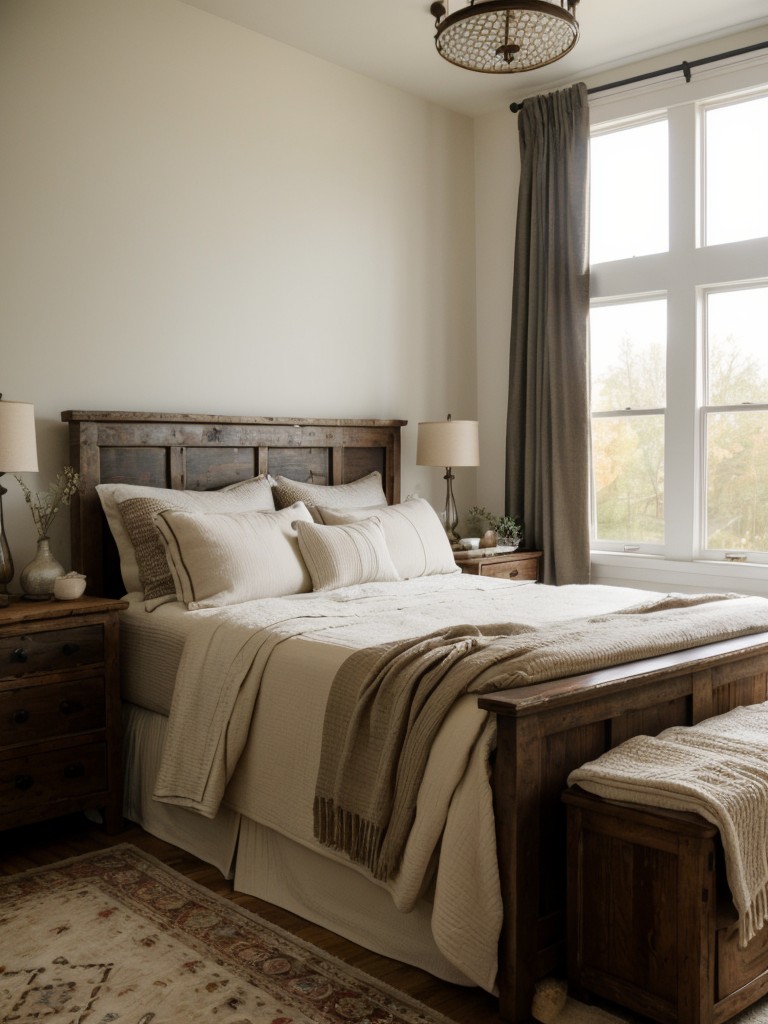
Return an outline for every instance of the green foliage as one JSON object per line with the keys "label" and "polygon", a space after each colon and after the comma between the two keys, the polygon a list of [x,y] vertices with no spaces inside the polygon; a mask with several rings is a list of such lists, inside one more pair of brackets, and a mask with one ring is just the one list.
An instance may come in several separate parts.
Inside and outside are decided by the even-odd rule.
{"label": "green foliage", "polygon": [[474,506],[468,509],[467,516],[470,521],[484,523],[500,537],[506,538],[512,543],[518,543],[522,540],[523,528],[519,518],[505,515],[497,516],[488,512],[483,506]]}
{"label": "green foliage", "polygon": [[58,473],[56,479],[45,492],[33,492],[23,481],[20,476],[15,475],[22,489],[26,503],[29,505],[39,538],[48,537],[51,524],[62,507],[69,504],[72,496],[79,491],[81,487],[79,475],[69,466],[65,466],[62,472]]}
{"label": "green foliage", "polygon": [[[748,408],[750,403],[766,401],[768,379],[759,364],[729,337],[709,347],[708,406],[743,405],[744,409],[709,413],[706,417],[707,467],[707,536],[704,542],[709,549],[768,551],[768,411]],[[602,417],[593,419],[593,470],[598,534],[599,539],[662,544],[664,540],[664,425],[661,414],[626,417]],[[643,352],[634,351],[626,338],[617,343],[616,360],[595,387],[594,407],[599,409],[650,408],[663,407],[663,351],[652,346]]]}

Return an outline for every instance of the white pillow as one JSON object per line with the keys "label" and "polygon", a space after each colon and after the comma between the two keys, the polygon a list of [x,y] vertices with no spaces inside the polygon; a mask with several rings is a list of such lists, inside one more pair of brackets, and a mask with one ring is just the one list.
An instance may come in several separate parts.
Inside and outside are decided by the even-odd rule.
{"label": "white pillow", "polygon": [[336,509],[319,506],[315,509],[324,523],[335,525],[362,521],[374,516],[380,521],[392,560],[401,578],[406,579],[429,575],[455,573],[460,571],[456,564],[448,537],[438,516],[427,500],[415,498],[396,505],[380,508]]}
{"label": "white pillow", "polygon": [[311,591],[311,581],[298,547],[296,522],[312,523],[311,516],[301,503],[279,511],[207,512],[191,512],[170,509],[162,512],[155,519],[156,530],[165,548],[168,564],[175,584],[177,597],[191,609],[218,607],[266,597],[276,597]]}
{"label": "white pillow", "polygon": [[[146,599],[153,601],[174,594],[173,582],[170,577],[164,555],[152,521],[156,514],[166,508],[178,508],[192,510],[220,511],[253,509],[274,510],[272,490],[266,476],[260,475],[255,478],[230,485],[216,491],[195,491],[170,489],[117,483],[99,484],[96,488],[109,526],[118,548],[122,578],[127,592],[143,591]],[[130,531],[122,512],[123,503],[147,498],[145,505],[127,506]]]}
{"label": "white pillow", "polygon": [[313,510],[314,506],[321,505],[332,508],[349,508],[367,506],[386,506],[387,499],[382,487],[381,475],[377,470],[350,483],[335,485],[326,485],[300,482],[281,476],[274,477],[273,484],[277,507],[283,507],[301,500],[309,509],[316,523],[321,521]]}
{"label": "white pillow", "polygon": [[388,552],[381,524],[374,518],[362,522],[339,526],[322,526],[311,523],[297,522],[299,548],[312,578],[313,590],[319,591],[372,582],[396,581],[400,578]]}

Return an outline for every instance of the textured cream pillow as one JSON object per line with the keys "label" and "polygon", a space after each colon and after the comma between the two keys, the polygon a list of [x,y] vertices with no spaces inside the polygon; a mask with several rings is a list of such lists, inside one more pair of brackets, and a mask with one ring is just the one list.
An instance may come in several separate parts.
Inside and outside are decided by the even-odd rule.
{"label": "textured cream pillow", "polygon": [[175,592],[163,550],[153,524],[154,516],[165,509],[174,508],[205,511],[274,510],[273,492],[265,475],[230,485],[218,491],[192,491],[123,484],[99,484],[96,489],[118,549],[122,576],[127,592],[143,591],[149,607],[155,607],[161,598],[173,598]]}
{"label": "textured cream pillow", "polygon": [[165,548],[168,564],[175,583],[177,597],[191,609],[218,607],[266,597],[276,597],[311,591],[311,580],[299,551],[295,523],[313,523],[303,503],[279,511],[207,512],[190,512],[179,510],[164,510],[155,520],[156,531]]}
{"label": "textured cream pillow", "polygon": [[374,516],[380,521],[391,558],[401,578],[406,579],[429,575],[455,573],[460,571],[456,565],[447,535],[439,518],[428,502],[422,499],[410,499],[403,503],[382,508],[337,509],[319,506],[315,509],[324,523],[334,525],[363,521]]}
{"label": "textured cream pillow", "polygon": [[337,485],[322,485],[295,481],[283,476],[275,477],[273,483],[277,508],[301,501],[306,505],[316,522],[321,521],[313,510],[314,506],[321,505],[332,508],[347,508],[367,506],[386,506],[387,500],[382,487],[381,475],[377,470],[350,483]]}
{"label": "textured cream pillow", "polygon": [[376,519],[369,519],[362,522],[339,526],[322,526],[311,523],[297,522],[299,548],[312,578],[313,590],[319,591],[372,582],[394,581],[400,578],[388,552],[381,525]]}

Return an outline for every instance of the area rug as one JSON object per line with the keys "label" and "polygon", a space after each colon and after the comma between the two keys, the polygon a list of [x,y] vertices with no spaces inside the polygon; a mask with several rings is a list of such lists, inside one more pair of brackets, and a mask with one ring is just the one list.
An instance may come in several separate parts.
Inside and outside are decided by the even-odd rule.
{"label": "area rug", "polygon": [[268,923],[230,901],[215,895],[128,844],[0,879],[0,1021],[10,1024],[218,1024],[451,1024],[446,1018]]}
{"label": "area rug", "polygon": [[[229,900],[215,895],[133,846],[127,844],[0,879],[0,1020],[5,1024],[241,1024],[454,1024],[441,1014],[272,925]],[[636,1019],[580,1003],[563,995],[548,1011],[544,1000],[538,1018],[546,1024],[626,1024]],[[733,1024],[768,1024],[768,999],[735,1018]]]}

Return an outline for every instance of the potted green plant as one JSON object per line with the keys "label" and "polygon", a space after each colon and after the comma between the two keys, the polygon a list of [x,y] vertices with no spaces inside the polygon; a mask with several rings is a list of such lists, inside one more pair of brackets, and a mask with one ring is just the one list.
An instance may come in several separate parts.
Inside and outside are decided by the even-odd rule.
{"label": "potted green plant", "polygon": [[496,535],[496,545],[517,548],[523,539],[523,527],[519,517],[504,515],[498,516],[491,513],[481,506],[473,506],[468,511],[467,515],[470,522],[486,524],[488,529],[492,530]]}

